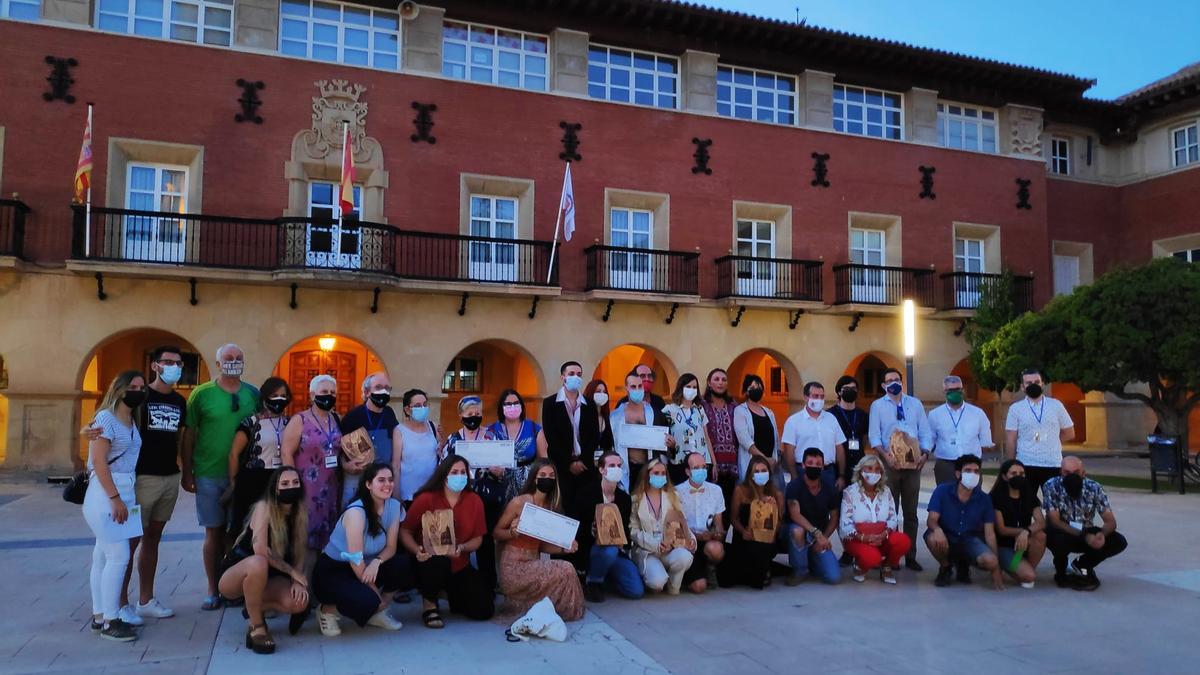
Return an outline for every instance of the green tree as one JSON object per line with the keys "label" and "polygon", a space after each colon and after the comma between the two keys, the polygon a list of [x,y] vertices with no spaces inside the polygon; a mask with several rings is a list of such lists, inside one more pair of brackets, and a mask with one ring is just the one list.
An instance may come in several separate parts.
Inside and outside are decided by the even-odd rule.
{"label": "green tree", "polygon": [[1015,278],[1011,270],[1005,270],[999,276],[982,285],[978,304],[974,316],[966,323],[965,336],[968,347],[968,362],[977,384],[986,389],[997,392],[1005,388],[1011,382],[998,371],[987,364],[982,348],[1001,330],[1019,316],[1015,292]]}

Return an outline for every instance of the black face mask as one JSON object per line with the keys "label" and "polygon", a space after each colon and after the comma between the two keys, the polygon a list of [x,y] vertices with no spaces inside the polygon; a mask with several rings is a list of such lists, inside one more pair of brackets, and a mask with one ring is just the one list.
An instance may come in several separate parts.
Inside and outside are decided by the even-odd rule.
{"label": "black face mask", "polygon": [[482,424],[483,419],[481,415],[475,415],[477,416],[460,417],[461,420],[465,428],[472,431],[477,430]]}
{"label": "black face mask", "polygon": [[552,494],[556,486],[556,482],[555,478],[545,477],[540,477],[536,479],[536,489],[540,492],[547,495]]}
{"label": "black face mask", "polygon": [[856,401],[858,393],[856,389],[851,389],[847,388],[843,389],[840,395],[841,400],[847,403],[853,403]]}
{"label": "black face mask", "polygon": [[329,394],[327,395],[319,395],[314,397],[314,403],[320,410],[328,411],[333,409],[336,401],[336,395]]}
{"label": "black face mask", "polygon": [[265,406],[268,411],[275,414],[281,414],[287,407],[289,399],[285,397],[275,397],[267,399],[264,403]]}
{"label": "black face mask", "polygon": [[1039,397],[1043,394],[1043,390],[1042,386],[1035,383],[1028,385],[1025,389],[1026,395],[1030,398],[1035,399]]}
{"label": "black face mask", "polygon": [[127,406],[131,408],[137,408],[145,402],[147,395],[146,390],[127,390],[122,397],[122,402]]}
{"label": "black face mask", "polygon": [[278,490],[277,501],[281,504],[286,504],[290,505],[298,503],[301,499],[303,495],[303,487],[291,487]]}
{"label": "black face mask", "polygon": [[383,392],[381,393],[372,393],[369,395],[369,399],[376,407],[383,408],[389,403],[391,397],[389,393]]}
{"label": "black face mask", "polygon": [[754,402],[758,402],[762,399],[763,395],[763,390],[760,388],[752,388],[747,391],[747,396],[750,400]]}
{"label": "black face mask", "polygon": [[1083,485],[1083,477],[1078,474],[1073,473],[1067,475],[1062,478],[1062,483],[1067,494],[1074,500],[1079,499],[1082,493]]}
{"label": "black face mask", "polygon": [[1022,475],[1011,477],[1008,481],[1010,488],[1023,492],[1024,492],[1028,485],[1026,477]]}
{"label": "black face mask", "polygon": [[805,466],[804,469],[805,476],[810,480],[816,480],[820,478],[823,472],[823,468],[811,466]]}

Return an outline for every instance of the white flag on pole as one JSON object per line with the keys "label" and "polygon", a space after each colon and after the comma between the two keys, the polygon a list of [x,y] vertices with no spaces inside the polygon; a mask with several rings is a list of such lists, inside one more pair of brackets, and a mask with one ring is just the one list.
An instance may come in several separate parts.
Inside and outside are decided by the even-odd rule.
{"label": "white flag on pole", "polygon": [[560,214],[563,224],[564,240],[571,241],[575,227],[575,205],[570,167],[571,163],[567,161],[560,207]]}

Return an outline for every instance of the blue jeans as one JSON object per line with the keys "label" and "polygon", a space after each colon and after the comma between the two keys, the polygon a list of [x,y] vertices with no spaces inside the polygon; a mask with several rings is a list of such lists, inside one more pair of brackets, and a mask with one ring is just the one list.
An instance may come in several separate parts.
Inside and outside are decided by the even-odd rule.
{"label": "blue jeans", "polygon": [[827,584],[836,584],[840,582],[840,570],[837,556],[830,550],[815,552],[812,547],[813,537],[806,533],[804,547],[797,545],[793,537],[793,532],[801,529],[799,525],[793,523],[788,525],[787,534],[789,561],[793,570],[793,574],[801,574],[808,573]]}
{"label": "blue jeans", "polygon": [[609,590],[629,599],[638,599],[644,595],[644,586],[642,578],[635,565],[629,558],[620,555],[620,549],[616,546],[593,545],[590,552],[590,562],[586,579],[588,583],[601,583]]}

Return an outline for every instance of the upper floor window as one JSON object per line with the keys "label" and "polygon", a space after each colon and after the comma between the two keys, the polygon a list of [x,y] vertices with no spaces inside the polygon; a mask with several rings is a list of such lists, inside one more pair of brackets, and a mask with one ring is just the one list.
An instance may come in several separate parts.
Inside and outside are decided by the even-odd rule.
{"label": "upper floor window", "polygon": [[985,273],[984,240],[971,238],[955,238],[955,272]]}
{"label": "upper floor window", "polygon": [[1070,175],[1070,139],[1062,137],[1051,137],[1051,169],[1052,173],[1062,175]]}
{"label": "upper floor window", "polygon": [[717,110],[720,115],[742,119],[791,125],[795,123],[796,81],[794,77],[759,71],[723,66],[719,66],[717,73]]}
{"label": "upper floor window", "polygon": [[393,70],[399,67],[400,19],[396,12],[339,3],[310,0],[283,0],[281,6],[280,51],[285,54],[318,60]]}
{"label": "upper floor window", "polygon": [[36,21],[40,19],[40,8],[41,0],[0,0],[0,17],[4,17],[21,20]]}
{"label": "upper floor window", "polygon": [[600,99],[673,109],[677,107],[678,75],[678,59],[644,52],[612,48],[593,44],[589,47],[588,92],[591,97]]}
{"label": "upper floor window", "polygon": [[448,77],[539,91],[547,91],[548,37],[467,23],[446,21],[443,30],[443,58],[442,73]]}
{"label": "upper floor window", "polygon": [[96,25],[99,29],[148,37],[173,39],[211,45],[230,46],[232,32],[233,0],[98,0]]}
{"label": "upper floor window", "polygon": [[995,111],[949,103],[937,103],[937,130],[939,141],[944,147],[989,152],[996,152],[996,142],[997,124]]}
{"label": "upper floor window", "polygon": [[902,122],[901,117],[902,95],[895,93],[858,87],[835,84],[833,92],[833,114],[835,131],[880,138],[902,140]]}
{"label": "upper floor window", "polygon": [[[188,220],[164,214],[185,214],[188,183],[188,169],[182,166],[135,163],[127,164],[125,205],[127,209],[144,213],[125,215],[123,226],[124,257],[128,259],[158,262],[181,262],[185,256]],[[153,215],[144,212],[159,212],[165,215]]]}
{"label": "upper floor window", "polygon": [[1192,249],[1188,249],[1176,251],[1172,253],[1173,256],[1181,259],[1187,262],[1200,263],[1200,248],[1194,248]]}
{"label": "upper floor window", "polygon": [[1200,129],[1200,122],[1193,122],[1192,124],[1171,130],[1173,157],[1173,166],[1178,167],[1200,161],[1200,139],[1198,139],[1198,129]]}

